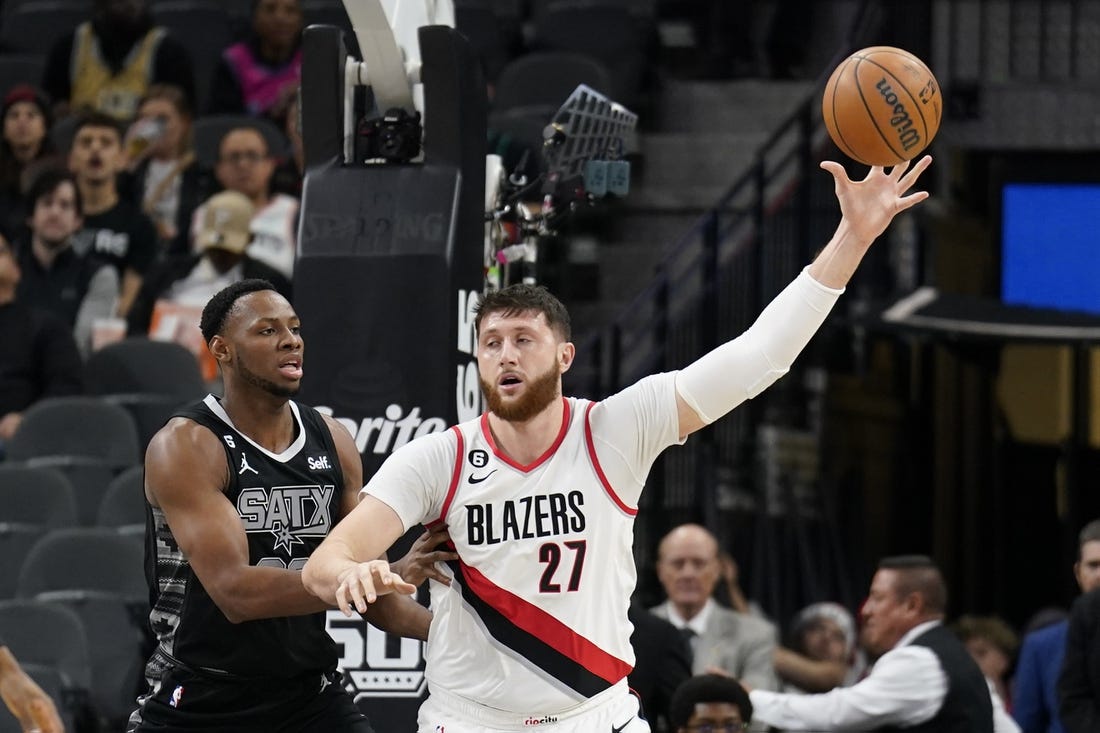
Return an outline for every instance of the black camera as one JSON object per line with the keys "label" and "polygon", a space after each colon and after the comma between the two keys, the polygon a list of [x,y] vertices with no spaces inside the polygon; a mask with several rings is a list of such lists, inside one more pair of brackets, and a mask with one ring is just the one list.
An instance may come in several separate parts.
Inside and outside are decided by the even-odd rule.
{"label": "black camera", "polygon": [[384,160],[388,162],[407,162],[418,156],[421,151],[422,132],[421,115],[418,111],[410,113],[401,108],[393,108],[385,112],[383,116],[363,120],[359,127],[359,138],[361,146],[360,160]]}

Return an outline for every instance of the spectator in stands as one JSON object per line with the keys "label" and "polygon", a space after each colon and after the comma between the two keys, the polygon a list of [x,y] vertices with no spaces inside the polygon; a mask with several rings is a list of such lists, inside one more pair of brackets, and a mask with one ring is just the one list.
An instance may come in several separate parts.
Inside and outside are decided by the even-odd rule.
{"label": "spectator in stands", "polygon": [[63,726],[54,703],[40,687],[22,668],[2,639],[0,639],[0,695],[8,709],[19,722],[24,731],[36,731],[40,733],[63,733]]}
{"label": "spectator in stands", "polygon": [[132,120],[138,109],[138,103],[152,84],[171,84],[182,88],[190,101],[195,99],[195,88],[191,60],[185,48],[164,29],[153,25],[145,0],[92,0],[92,19],[80,25],[71,33],[60,38],[49,51],[42,84],[55,103],[58,117],[72,112],[97,111],[123,121]]}
{"label": "spectator in stands", "polygon": [[829,601],[810,605],[800,611],[792,623],[790,648],[778,647],[774,656],[776,671],[782,681],[784,692],[826,692],[839,686],[850,686],[856,682],[864,667],[857,648],[856,627],[852,615],[841,605]]}
{"label": "spectator in stands", "polygon": [[675,528],[664,537],[659,544],[657,566],[658,577],[668,597],[667,601],[653,609],[655,614],[668,620],[688,637],[693,653],[693,673],[719,672],[745,680],[755,687],[763,689],[778,689],[773,664],[773,656],[777,641],[777,631],[773,625],[763,620],[722,607],[713,600],[712,595],[719,576],[718,543],[714,536],[701,525],[685,524]]}
{"label": "spectator in stands", "polygon": [[1011,709],[1011,701],[1009,693],[1008,679],[1019,645],[1019,638],[1013,629],[1001,618],[994,616],[963,615],[953,624],[952,629],[961,640],[1007,708]]}
{"label": "spectator in stands", "polygon": [[196,161],[192,138],[192,110],[185,94],[178,86],[153,85],[140,103],[137,119],[127,134],[125,146],[130,159],[135,200],[156,227],[161,252],[185,253],[189,251],[189,231],[194,211],[205,197],[207,190],[212,184]]}
{"label": "spectator in stands", "polygon": [[883,559],[874,577],[863,609],[864,633],[862,637],[876,661],[869,674],[857,684],[821,694],[805,695],[754,689],[750,691],[756,721],[791,731],[860,731],[897,728],[953,733],[1011,733],[1019,730],[1000,704],[994,702],[990,687],[978,667],[956,636],[942,626],[948,594],[941,573],[929,558],[917,555]]}
{"label": "spectator in stands", "polygon": [[254,0],[251,32],[246,40],[232,45],[225,50],[215,72],[211,93],[209,113],[243,113],[269,117],[281,126],[286,119],[288,110],[300,82],[302,61],[301,42],[303,15],[299,0]]}
{"label": "spectator in stands", "polygon": [[144,335],[148,333],[154,309],[158,300],[167,300],[201,309],[215,293],[232,283],[243,279],[256,278],[268,280],[280,294],[289,300],[291,292],[290,281],[276,270],[250,256],[247,251],[251,240],[250,223],[254,214],[251,202],[244,195],[234,191],[225,191],[211,197],[201,208],[202,220],[194,242],[201,253],[169,256],[157,262],[150,271],[128,317],[130,335]]}
{"label": "spectator in stands", "polygon": [[304,147],[300,125],[300,96],[296,92],[292,97],[288,110],[285,128],[285,132],[290,145],[289,155],[279,163],[274,174],[272,186],[274,192],[287,194],[296,198],[301,198],[305,170]]}
{"label": "spectator in stands", "polygon": [[667,730],[666,724],[670,719],[670,707],[673,694],[682,683],[691,677],[691,651],[686,639],[671,623],[658,617],[640,605],[632,602],[628,610],[628,617],[633,627],[630,643],[635,653],[635,666],[628,676],[629,687],[639,698],[644,716],[655,730]]}
{"label": "spectator in stands", "polygon": [[[297,249],[296,232],[299,203],[296,198],[283,194],[271,194],[271,183],[276,164],[264,136],[256,127],[242,127],[229,130],[219,143],[219,156],[214,170],[217,180],[226,189],[244,194],[252,203],[255,212],[251,224],[252,241],[248,249],[249,255],[275,269],[288,279],[292,277]],[[193,219],[193,232],[197,230],[204,214],[200,206]],[[197,250],[197,239],[192,248]]]}
{"label": "spectator in stands", "polygon": [[28,305],[52,312],[64,321],[72,331],[78,347],[85,358],[91,351],[93,330],[98,320],[113,317],[117,304],[120,282],[112,265],[94,252],[78,252],[74,247],[74,236],[82,226],[82,202],[79,188],[72,173],[62,168],[46,168],[32,181],[27,197],[31,207],[29,222],[30,233],[27,246],[19,247],[19,263],[22,273],[18,294],[19,300]]}
{"label": "spectator in stands", "polygon": [[22,199],[26,186],[26,172],[57,154],[48,133],[53,120],[49,103],[43,94],[31,85],[20,84],[15,86],[5,95],[0,113],[3,120],[3,132],[0,141],[0,226],[10,235],[14,235],[22,229],[25,212]]}
{"label": "spectator in stands", "polygon": [[69,157],[69,167],[75,175],[83,202],[84,230],[78,234],[75,246],[78,252],[92,251],[113,264],[120,279],[118,314],[124,318],[140,287],[142,278],[157,255],[157,237],[154,225],[134,204],[120,196],[117,178],[124,165],[121,129],[116,121],[101,113],[90,113],[77,124]]}
{"label": "spectator in stands", "polygon": [[700,675],[687,680],[676,690],[671,703],[670,719],[675,733],[731,733],[747,729],[753,717],[753,706],[748,694],[736,680],[722,675]]}
{"label": "spectator in stands", "polygon": [[[1013,715],[1025,733],[1065,733],[1059,713],[1058,679],[1066,653],[1069,624],[1068,617],[1063,613],[1062,617],[1025,635],[1021,648],[1014,683]],[[1100,588],[1100,519],[1089,522],[1080,532],[1078,538],[1078,558],[1073,567],[1075,577],[1082,594]]]}
{"label": "spectator in stands", "polygon": [[17,292],[21,271],[9,243],[0,235],[0,342],[4,343],[0,351],[0,460],[5,455],[4,447],[17,430],[25,410],[42,398],[78,394],[82,391],[81,375],[82,363],[70,328],[53,314],[29,306],[18,301]]}

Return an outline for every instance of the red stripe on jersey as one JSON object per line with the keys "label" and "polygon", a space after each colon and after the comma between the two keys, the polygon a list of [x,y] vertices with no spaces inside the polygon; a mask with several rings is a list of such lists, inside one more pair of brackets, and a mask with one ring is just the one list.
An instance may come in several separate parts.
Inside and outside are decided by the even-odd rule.
{"label": "red stripe on jersey", "polygon": [[441,514],[439,518],[426,525],[430,529],[442,523],[445,523],[448,512],[458,487],[461,477],[464,454],[464,438],[461,431],[458,426],[452,426],[451,430],[455,433],[457,440],[455,464],[453,470],[450,485],[442,507]]}
{"label": "red stripe on jersey", "polygon": [[632,517],[637,515],[638,507],[631,507],[620,499],[607,478],[597,456],[591,429],[590,418],[590,413],[596,402],[588,405],[585,412],[585,439],[587,450],[595,472],[608,495],[612,500],[623,512]]}
{"label": "red stripe on jersey", "polygon": [[518,596],[496,585],[477,570],[459,560],[466,586],[485,602],[515,626],[541,641],[596,676],[613,684],[627,676],[632,669],[630,664],[611,655],[542,609]]}
{"label": "red stripe on jersey", "polygon": [[560,446],[566,435],[570,418],[570,406],[568,400],[563,397],[563,420],[559,433],[554,442],[547,451],[530,464],[524,465],[515,461],[498,449],[492,434],[488,419],[488,413],[483,413],[481,420],[481,429],[484,438],[491,448],[495,456],[506,464],[523,472],[530,472],[549,459]]}

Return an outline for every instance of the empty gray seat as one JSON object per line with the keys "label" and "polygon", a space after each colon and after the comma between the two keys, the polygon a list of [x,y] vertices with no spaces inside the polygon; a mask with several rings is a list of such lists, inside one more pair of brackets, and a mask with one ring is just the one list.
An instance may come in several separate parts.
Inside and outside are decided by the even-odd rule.
{"label": "empty gray seat", "polygon": [[63,472],[51,468],[0,464],[0,522],[18,523],[36,525],[49,529],[78,525],[77,503],[73,486]]}
{"label": "empty gray seat", "polygon": [[115,528],[139,528],[143,531],[145,520],[146,506],[143,483],[144,467],[137,465],[121,473],[113,479],[101,501],[97,517],[97,526]]}

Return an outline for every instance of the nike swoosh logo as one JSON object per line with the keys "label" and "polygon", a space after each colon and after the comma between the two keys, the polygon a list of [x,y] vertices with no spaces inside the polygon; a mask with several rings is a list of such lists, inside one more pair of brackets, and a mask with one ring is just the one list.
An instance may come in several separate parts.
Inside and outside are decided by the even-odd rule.
{"label": "nike swoosh logo", "polygon": [[620,726],[612,726],[612,733],[620,733],[631,723],[634,718],[628,719],[625,723]]}
{"label": "nike swoosh logo", "polygon": [[484,476],[478,477],[472,475],[468,477],[468,483],[472,484],[476,484],[486,480],[498,469],[494,469]]}

